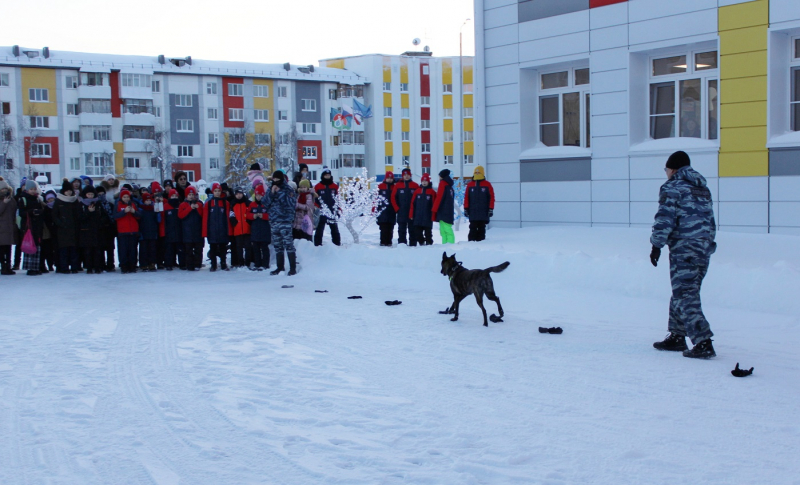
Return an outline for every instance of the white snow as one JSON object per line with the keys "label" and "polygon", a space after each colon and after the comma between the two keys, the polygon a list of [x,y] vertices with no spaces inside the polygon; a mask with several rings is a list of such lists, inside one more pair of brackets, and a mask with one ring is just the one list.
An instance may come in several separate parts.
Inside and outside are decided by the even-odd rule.
{"label": "white snow", "polygon": [[[369,230],[360,246],[315,248],[304,242],[299,245],[300,274],[291,278],[250,272],[60,275],[0,277],[0,484],[715,484],[800,484],[800,398],[798,348],[800,333],[800,239],[786,236],[721,233],[702,295],[715,338],[716,360],[697,361],[654,350],[650,345],[665,336],[669,285],[666,251],[658,268],[650,266],[647,229],[547,227],[512,230],[491,229],[484,243],[465,243],[466,227],[453,246],[378,248],[376,230]],[[511,262],[509,269],[492,277],[506,312],[505,322],[483,327],[473,298],[464,301],[459,323],[437,313],[452,302],[447,279],[438,273],[445,248],[471,269]],[[737,361],[756,372],[743,380],[729,375]],[[539,335],[538,326],[561,326],[564,335]],[[401,306],[385,306],[384,300],[402,300]]]}

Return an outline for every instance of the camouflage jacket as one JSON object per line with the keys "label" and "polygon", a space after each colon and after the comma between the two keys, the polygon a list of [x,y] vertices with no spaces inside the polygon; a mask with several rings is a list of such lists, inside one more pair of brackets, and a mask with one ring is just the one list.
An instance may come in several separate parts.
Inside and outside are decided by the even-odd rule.
{"label": "camouflage jacket", "polygon": [[275,224],[285,223],[291,226],[294,221],[297,195],[287,183],[284,183],[276,193],[272,192],[271,187],[267,189],[266,194],[262,200],[262,205],[268,210],[270,223]]}
{"label": "camouflage jacket", "polygon": [[660,190],[659,207],[656,214],[650,241],[653,246],[661,248],[665,245],[671,246],[679,240],[686,239],[706,239],[713,243],[716,233],[716,224],[713,211],[712,197],[704,177],[687,165],[678,170],[673,177],[662,185]]}

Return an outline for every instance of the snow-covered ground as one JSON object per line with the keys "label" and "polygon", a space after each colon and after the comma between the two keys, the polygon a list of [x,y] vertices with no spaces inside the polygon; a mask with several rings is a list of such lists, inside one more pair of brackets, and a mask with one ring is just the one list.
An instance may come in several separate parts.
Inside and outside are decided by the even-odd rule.
{"label": "snow-covered ground", "polygon": [[[375,231],[366,234],[366,244],[342,248],[299,245],[301,273],[293,278],[248,272],[64,275],[0,277],[0,484],[20,484],[800,484],[800,250],[800,238],[722,233],[703,291],[705,312],[715,333],[716,360],[696,361],[650,347],[665,335],[669,288],[666,254],[657,269],[649,264],[648,230],[560,227],[489,231],[488,241],[448,246],[467,267],[478,268],[511,261],[509,269],[493,278],[506,312],[505,322],[484,327],[473,299],[464,300],[459,323],[437,313],[452,302],[447,280],[438,273],[443,247],[380,249]],[[737,379],[729,373],[737,362],[756,369],[752,377]],[[540,335],[538,326],[561,326],[564,335]],[[385,306],[384,300],[402,300],[401,306]]]}

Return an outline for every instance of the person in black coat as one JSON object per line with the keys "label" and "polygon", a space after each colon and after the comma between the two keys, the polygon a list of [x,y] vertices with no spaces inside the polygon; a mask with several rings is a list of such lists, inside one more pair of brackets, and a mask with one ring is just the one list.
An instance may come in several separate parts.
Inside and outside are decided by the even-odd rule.
{"label": "person in black coat", "polygon": [[20,250],[27,231],[30,228],[33,239],[36,246],[36,252],[31,254],[26,253],[23,262],[22,268],[27,271],[27,275],[34,276],[41,274],[41,244],[44,228],[44,210],[45,206],[43,201],[39,194],[39,189],[38,184],[34,181],[28,180],[25,185],[25,191],[21,193],[18,202],[18,210],[21,220],[21,239]]}
{"label": "person in black coat", "polygon": [[161,213],[155,211],[154,197],[147,191],[142,194],[142,216],[139,222],[141,238],[139,245],[139,265],[143,272],[156,272],[157,245],[160,227]]}
{"label": "person in black coat", "polygon": [[270,256],[269,245],[271,242],[271,229],[269,218],[268,209],[261,203],[266,193],[266,188],[262,183],[255,187],[254,201],[249,204],[247,218],[250,223],[251,234],[250,235],[251,251],[256,270],[261,271],[269,269],[270,265]]}
{"label": "person in black coat", "polygon": [[87,274],[102,274],[104,269],[104,261],[102,245],[101,229],[107,216],[94,187],[90,185],[86,185],[82,191],[81,196],[81,208],[79,229],[79,246],[83,253],[85,269]]}
{"label": "person in black coat", "polygon": [[[325,168],[322,173],[321,178],[321,182],[315,186],[315,191],[318,196],[316,203],[318,207],[326,206],[332,214],[334,210],[335,200],[338,194],[338,185],[334,183],[330,169]],[[329,220],[326,216],[320,215],[314,236],[314,242],[315,246],[321,246],[326,225],[330,225],[332,241],[335,245],[340,246],[341,240],[338,224]]]}
{"label": "person in black coat", "polygon": [[455,196],[453,187],[454,183],[450,175],[450,169],[443,169],[439,174],[440,180],[435,203],[433,209],[434,220],[439,223],[441,238],[442,236],[442,244],[455,243],[455,239],[452,227],[454,222]]}
{"label": "person in black coat", "polygon": [[59,259],[58,273],[64,274],[73,273],[78,273],[80,269],[79,246],[78,236],[79,230],[79,220],[81,209],[78,197],[74,192],[73,184],[65,179],[53,207],[53,219],[58,235]]}
{"label": "person in black coat", "polygon": [[295,172],[293,179],[294,183],[299,186],[300,180],[306,179],[310,181],[309,174],[309,170],[308,165],[304,163],[300,163],[297,172]]}
{"label": "person in black coat", "polygon": [[182,230],[181,220],[178,215],[180,204],[179,197],[177,189],[169,189],[168,198],[164,204],[164,211],[162,214],[162,224],[165,243],[165,253],[164,260],[165,266],[168,271],[172,271],[176,264],[176,256],[178,261],[177,265],[181,269],[186,270],[184,254],[184,248],[182,240],[183,235]]}
{"label": "person in black coat", "polygon": [[97,198],[101,200],[98,202],[102,205],[104,217],[102,221],[99,237],[100,239],[100,247],[104,257],[104,270],[108,272],[115,272],[115,246],[117,235],[117,226],[113,216],[114,212],[114,204],[108,200],[107,194],[107,190],[103,184],[101,184],[95,187]]}
{"label": "person in black coat", "polygon": [[464,203],[464,214],[469,220],[469,230],[468,241],[481,241],[485,239],[486,230],[486,226],[493,215],[495,198],[492,184],[486,180],[483,167],[479,165],[474,169],[473,180],[467,185]]}
{"label": "person in black coat", "polygon": [[413,223],[412,246],[418,243],[422,246],[433,244],[432,232],[433,218],[433,207],[436,201],[436,192],[430,186],[430,175],[426,173],[422,175],[420,187],[414,193],[410,210],[409,217]]}
{"label": "person in black coat", "polygon": [[197,192],[196,188],[192,186],[188,186],[185,191],[186,195],[186,199],[179,207],[178,215],[181,220],[182,238],[185,250],[186,271],[199,271],[202,265],[202,256],[204,243],[203,232],[203,204],[197,197]]}
{"label": "person in black coat", "polygon": [[391,200],[392,205],[397,215],[396,219],[398,227],[398,244],[409,244],[409,238],[412,246],[416,245],[416,241],[413,236],[413,224],[409,217],[409,213],[414,193],[419,187],[418,183],[413,182],[411,170],[407,167],[402,170],[402,180],[394,184]]}
{"label": "person in black coat", "polygon": [[392,241],[394,229],[397,219],[397,214],[391,201],[394,190],[394,173],[388,170],[385,175],[384,182],[379,185],[378,190],[380,196],[384,197],[385,201],[378,209],[383,209],[377,218],[377,223],[380,228],[380,246],[392,247]]}

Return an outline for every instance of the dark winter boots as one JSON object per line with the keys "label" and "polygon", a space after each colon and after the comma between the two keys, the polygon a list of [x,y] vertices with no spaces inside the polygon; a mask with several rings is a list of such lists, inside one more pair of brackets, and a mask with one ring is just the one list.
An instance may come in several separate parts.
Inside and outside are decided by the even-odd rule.
{"label": "dark winter boots", "polygon": [[285,265],[284,254],[281,250],[281,252],[276,252],[276,265],[277,265],[276,269],[270,272],[270,275],[278,275],[280,272],[285,271]]}
{"label": "dark winter boots", "polygon": [[688,348],[686,344],[685,337],[675,333],[671,333],[662,341],[653,343],[653,347],[659,350],[666,351],[686,351]]}
{"label": "dark winter boots", "polygon": [[715,352],[713,348],[711,339],[707,339],[700,342],[694,346],[691,350],[687,350],[683,351],[683,357],[702,359],[708,359],[716,356]]}
{"label": "dark winter boots", "polygon": [[217,259],[215,254],[211,250],[210,255],[210,262],[211,264],[210,271],[213,272],[217,271]]}
{"label": "dark winter boots", "polygon": [[290,269],[288,273],[289,276],[295,275],[297,274],[296,267],[296,253],[294,252],[290,252],[289,251],[288,256],[290,267]]}

